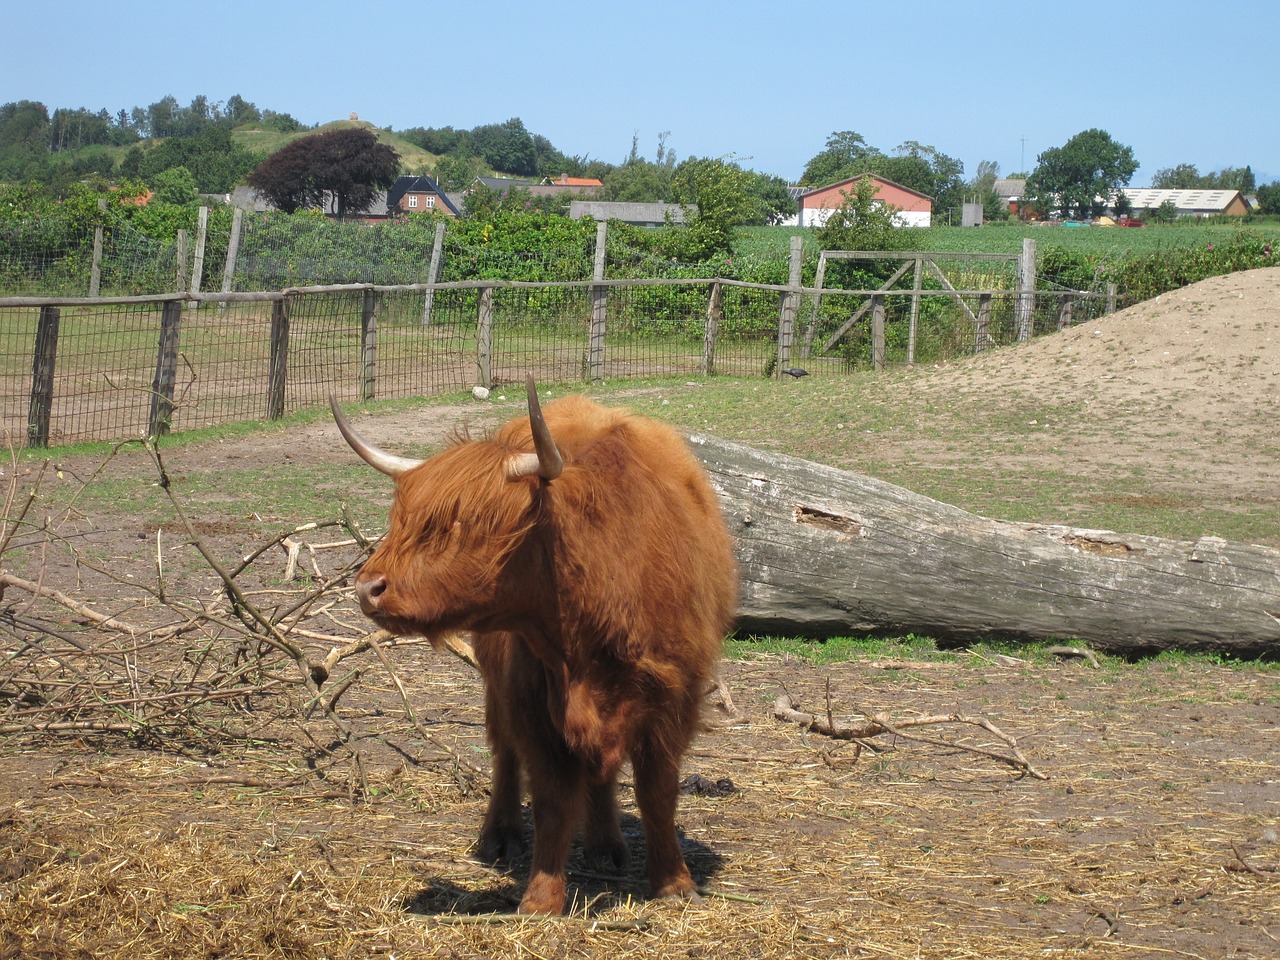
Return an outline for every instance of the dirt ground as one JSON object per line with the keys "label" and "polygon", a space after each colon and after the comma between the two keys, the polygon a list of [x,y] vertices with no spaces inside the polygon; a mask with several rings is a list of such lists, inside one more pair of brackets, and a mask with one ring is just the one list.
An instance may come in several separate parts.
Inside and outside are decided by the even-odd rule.
{"label": "dirt ground", "polygon": [[[341,702],[341,715],[359,735],[370,790],[353,797],[354,769],[323,717],[300,715],[301,690],[235,701],[188,740],[90,731],[0,734],[0,957],[641,957],[1116,957],[1259,958],[1280,955],[1280,675],[1273,666],[1170,656],[1138,664],[1051,657],[1012,658],[985,648],[940,654],[905,645],[829,666],[780,655],[727,662],[724,674],[743,717],[726,724],[714,710],[684,769],[731,791],[682,797],[679,818],[687,856],[705,895],[697,904],[647,901],[640,872],[643,839],[628,782],[621,795],[634,864],[625,877],[599,877],[573,862],[574,914],[563,920],[512,921],[528,862],[495,869],[469,851],[485,805],[486,767],[478,677],[458,659],[415,646],[388,650],[390,669],[368,653],[349,662],[365,672]],[[896,382],[904,397],[978,395],[999,379],[1093,414],[1020,453],[1032,466],[1105,470],[1119,459],[1142,461],[1157,486],[1200,485],[1226,501],[1274,500],[1280,455],[1275,430],[1280,407],[1280,269],[1216,278],[1051,338]],[[932,714],[985,719],[1010,736],[1044,780],[958,746],[1004,751],[1006,746],[986,728],[955,722],[876,737],[864,748],[775,719],[774,702],[781,693],[839,724],[884,711],[894,722]],[[190,474],[248,460],[301,467],[341,455],[332,430],[322,425],[174,451],[170,468]],[[360,427],[376,442],[434,442],[459,420],[487,424],[474,408],[433,407],[435,422],[418,412],[361,418]],[[77,543],[109,532],[100,549],[116,562],[132,548],[138,579],[148,575],[154,528],[72,518]],[[5,658],[20,656],[31,597],[11,587],[0,598]],[[243,524],[204,502],[200,530],[223,551],[244,551]],[[357,635],[362,620],[348,596],[308,624],[318,632]],[[927,438],[875,437],[886,459],[952,455]],[[91,571],[50,571],[49,585],[90,597],[100,586]],[[149,656],[145,644],[102,651],[121,662],[126,679]],[[142,593],[105,611],[121,618],[143,617]],[[53,631],[80,626],[84,617],[64,609],[47,615]],[[222,721],[252,738],[220,741],[208,731]],[[127,706],[95,703],[93,717],[117,714],[128,727]],[[20,707],[0,671],[0,709]],[[1211,434],[1215,453],[1186,464]],[[60,462],[67,474],[92,470],[90,463]],[[315,562],[329,573],[339,562],[326,554]],[[289,586],[263,579],[259,593]],[[9,573],[35,576],[4,558]],[[393,681],[408,691],[411,717]]]}

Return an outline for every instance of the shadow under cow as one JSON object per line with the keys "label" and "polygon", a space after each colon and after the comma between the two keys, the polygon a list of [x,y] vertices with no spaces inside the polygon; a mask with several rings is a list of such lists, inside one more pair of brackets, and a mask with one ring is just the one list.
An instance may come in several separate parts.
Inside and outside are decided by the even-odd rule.
{"label": "shadow under cow", "polygon": [[[449,914],[473,915],[515,911],[524,892],[531,866],[531,853],[527,851],[517,859],[496,864],[492,885],[481,880],[473,886],[464,886],[454,874],[426,878],[424,887],[402,901],[402,908],[409,913],[429,916]],[[650,895],[644,869],[645,847],[643,823],[637,816],[624,812],[620,818],[620,826],[630,852],[630,862],[626,872],[618,875],[608,875],[590,870],[583,862],[580,845],[576,844],[569,861],[566,912],[596,914],[627,900],[644,900]],[[678,830],[681,849],[694,881],[700,889],[723,870],[724,858],[710,847]],[[526,840],[532,840],[531,826],[526,822]]]}

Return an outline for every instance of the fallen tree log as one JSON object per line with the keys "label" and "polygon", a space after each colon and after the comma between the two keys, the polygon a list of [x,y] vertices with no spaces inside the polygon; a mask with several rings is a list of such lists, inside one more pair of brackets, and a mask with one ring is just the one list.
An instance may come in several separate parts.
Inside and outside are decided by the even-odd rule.
{"label": "fallen tree log", "polygon": [[873,478],[703,435],[691,435],[690,443],[710,473],[735,540],[742,584],[739,632],[826,637],[856,633],[919,634],[958,644],[992,638],[1020,642],[1073,638],[1113,654],[1136,655],[1169,649],[1216,652],[1245,657],[1280,653],[1280,550],[1205,537],[1193,543],[1103,531],[987,519]]}

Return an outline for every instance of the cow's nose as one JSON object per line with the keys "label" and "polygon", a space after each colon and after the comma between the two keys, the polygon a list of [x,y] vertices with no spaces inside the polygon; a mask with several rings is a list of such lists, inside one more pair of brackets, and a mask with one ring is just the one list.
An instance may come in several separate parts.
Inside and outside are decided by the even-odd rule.
{"label": "cow's nose", "polygon": [[372,615],[380,609],[381,599],[387,588],[387,580],[383,575],[365,577],[361,575],[356,578],[356,594],[363,612],[367,615]]}

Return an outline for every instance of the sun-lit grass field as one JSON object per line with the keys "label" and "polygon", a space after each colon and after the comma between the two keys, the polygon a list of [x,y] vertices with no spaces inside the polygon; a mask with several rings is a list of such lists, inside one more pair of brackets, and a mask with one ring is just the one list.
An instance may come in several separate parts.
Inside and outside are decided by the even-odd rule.
{"label": "sun-lit grass field", "polygon": [[[986,224],[978,228],[936,226],[916,231],[916,249],[933,252],[957,252],[1018,253],[1026,236],[1035,239],[1039,247],[1059,247],[1069,251],[1121,256],[1142,255],[1221,244],[1245,234],[1274,242],[1280,238],[1280,224],[1272,222],[1228,224],[1204,223],[1147,224],[1141,228],[1041,225],[1011,222]],[[746,227],[739,230],[735,248],[739,254],[763,257],[786,256],[791,235],[804,237],[806,253],[817,253],[819,248],[813,230],[799,227]]]}

